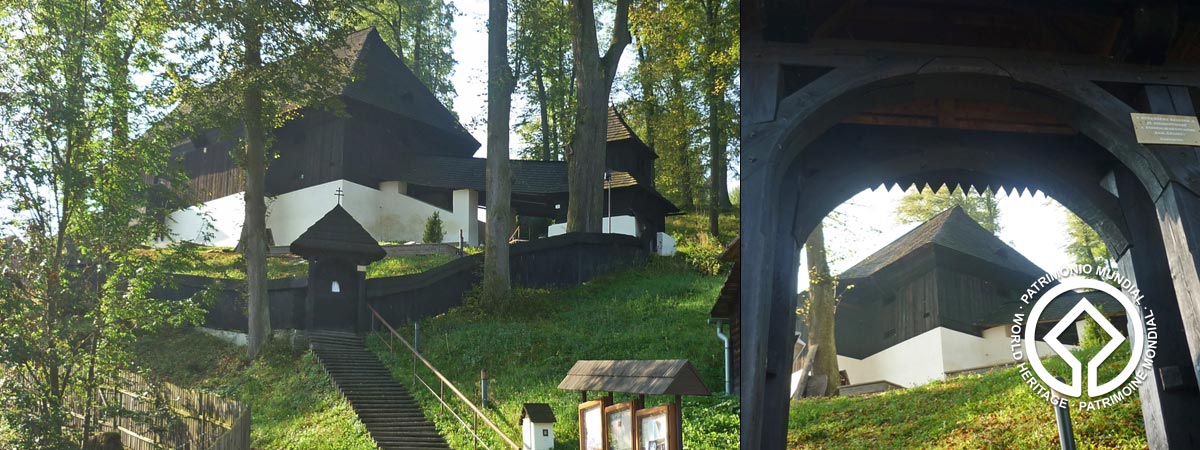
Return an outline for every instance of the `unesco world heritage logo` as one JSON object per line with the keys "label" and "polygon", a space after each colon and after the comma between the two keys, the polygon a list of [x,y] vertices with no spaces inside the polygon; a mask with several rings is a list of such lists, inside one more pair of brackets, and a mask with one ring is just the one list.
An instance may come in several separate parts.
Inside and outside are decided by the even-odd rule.
{"label": "unesco world heritage logo", "polygon": [[[1020,374],[1025,383],[1037,396],[1056,406],[1066,408],[1074,401],[1076,409],[1097,409],[1119,403],[1133,395],[1152,372],[1157,342],[1157,329],[1153,312],[1140,303],[1144,297],[1134,282],[1109,268],[1078,265],[1053,273],[1048,273],[1034,281],[1021,296],[1020,311],[1015,313],[1010,330],[1010,346]],[[1083,362],[1060,340],[1062,335],[1087,315],[1108,335],[1108,340],[1090,360]],[[1046,332],[1043,341],[1053,354],[1040,354],[1035,336],[1041,317],[1054,300],[1074,303],[1066,314]],[[1105,296],[1111,297],[1121,305],[1128,323],[1128,339],[1092,302]],[[1099,368],[1127,341],[1130,349],[1128,359],[1122,363],[1120,373],[1102,381]],[[1052,375],[1040,358],[1058,355],[1072,370],[1068,381]],[[1072,300],[1073,296],[1059,298],[1069,293],[1081,294],[1079,300]],[[1085,393],[1089,400],[1080,400]]]}

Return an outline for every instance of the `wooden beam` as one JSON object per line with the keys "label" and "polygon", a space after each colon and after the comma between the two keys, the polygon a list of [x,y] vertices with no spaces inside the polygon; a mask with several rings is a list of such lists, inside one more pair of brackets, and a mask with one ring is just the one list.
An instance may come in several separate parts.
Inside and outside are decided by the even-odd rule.
{"label": "wooden beam", "polygon": [[986,59],[1002,67],[1034,67],[1044,71],[1048,67],[1055,67],[1067,78],[1083,80],[1134,83],[1151,82],[1174,85],[1200,86],[1200,64],[1175,64],[1154,66],[1114,63],[1108,58],[1082,55],[1016,50],[900,43],[852,41],[833,39],[821,39],[805,44],[771,42],[743,43],[742,63],[765,63],[841,67],[861,67],[879,59],[882,54],[892,58],[966,57]]}
{"label": "wooden beam", "polygon": [[1165,383],[1161,373],[1172,371],[1187,373],[1192,361],[1189,351],[1176,293],[1173,287],[1154,204],[1142,186],[1128,170],[1121,169],[1114,172],[1114,180],[1119,195],[1119,201],[1130,229],[1131,244],[1128,251],[1111,253],[1117,256],[1119,273],[1135,280],[1144,297],[1143,304],[1152,310],[1159,331],[1152,371],[1139,389],[1147,439],[1150,448],[1188,448],[1191,443],[1200,442],[1200,429],[1193,425],[1194,417],[1200,417],[1200,399],[1194,383],[1187,387]]}

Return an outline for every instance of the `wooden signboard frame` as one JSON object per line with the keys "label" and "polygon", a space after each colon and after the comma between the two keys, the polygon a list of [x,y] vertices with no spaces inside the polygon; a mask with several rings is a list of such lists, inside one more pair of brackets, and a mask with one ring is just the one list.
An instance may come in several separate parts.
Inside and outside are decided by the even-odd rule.
{"label": "wooden signboard frame", "polygon": [[[638,440],[634,450],[682,450],[681,439],[681,431],[678,426],[679,405],[672,403],[639,410],[635,413],[636,434]],[[665,426],[665,430],[660,429],[654,430],[644,430],[641,425],[646,418],[661,418],[660,426]],[[659,445],[644,445],[643,438],[660,434],[665,431],[666,436],[662,439],[657,439]]]}
{"label": "wooden signboard frame", "polygon": [[[642,405],[640,400],[635,399],[627,402],[611,405],[604,408],[604,416],[606,431],[605,450],[632,450],[637,445],[638,439],[636,422],[637,418],[636,413],[640,410]],[[612,422],[611,415],[621,413],[626,413],[629,415],[628,428],[628,445],[614,445],[614,441],[621,437],[612,434],[619,431],[611,427]]]}
{"label": "wooden signboard frame", "polygon": [[[579,425],[579,440],[580,450],[607,450],[607,419],[604,413],[610,402],[609,398],[601,398],[601,399],[584,402],[578,405]],[[585,414],[595,409],[599,410],[600,422],[599,429],[589,429],[585,418]],[[587,445],[589,436],[599,436],[600,447],[588,447]]]}

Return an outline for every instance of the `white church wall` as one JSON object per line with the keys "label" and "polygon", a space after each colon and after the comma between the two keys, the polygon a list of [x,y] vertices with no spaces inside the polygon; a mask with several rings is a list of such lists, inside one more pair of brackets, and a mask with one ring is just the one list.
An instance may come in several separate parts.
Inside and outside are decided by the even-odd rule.
{"label": "white church wall", "polygon": [[[845,370],[852,384],[879,381],[888,381],[904,387],[914,387],[945,378],[945,373],[996,366],[1012,363],[1009,330],[1009,326],[999,326],[986,329],[978,336],[942,327],[936,328],[860,360],[838,354],[839,370]],[[1042,341],[1036,343],[1039,355],[1045,357],[1052,354],[1052,350]],[[1071,350],[1078,347],[1067,345]]]}
{"label": "white church wall", "polygon": [[[612,216],[610,228],[610,217],[604,217],[602,221],[602,233],[624,234],[636,237],[640,237],[640,231],[636,217],[630,215]],[[560,235],[566,233],[566,223],[549,225],[548,232],[549,237]]]}
{"label": "white church wall", "polygon": [[[244,219],[244,198],[242,192],[213,200],[200,205],[173,212],[166,217],[172,240],[177,241],[189,241],[212,246],[233,247],[238,243]],[[164,245],[169,242],[164,240],[155,244]]]}
{"label": "white church wall", "polygon": [[904,387],[918,386],[944,377],[943,362],[943,354],[940,350],[943,336],[938,327],[862,359],[838,355],[839,370],[846,370],[851,384],[879,381],[888,381]]}
{"label": "white church wall", "polygon": [[[338,203],[337,188],[343,189],[342,205],[376,240],[404,242],[411,241],[420,242],[426,221],[434,212],[438,212],[444,223],[445,234],[443,242],[458,243],[460,229],[464,230],[469,245],[479,245],[478,222],[474,220],[478,202],[478,193],[473,191],[455,192],[455,211],[448,211],[399,193],[399,189],[383,191],[344,180],[338,180],[286,193],[267,200],[267,223],[276,245],[287,246]],[[232,247],[237,245],[242,225],[245,205],[241,193],[210,201],[201,205],[172,213],[170,227],[173,238],[211,245]],[[214,231],[213,238],[202,240],[203,214],[207,214]]]}

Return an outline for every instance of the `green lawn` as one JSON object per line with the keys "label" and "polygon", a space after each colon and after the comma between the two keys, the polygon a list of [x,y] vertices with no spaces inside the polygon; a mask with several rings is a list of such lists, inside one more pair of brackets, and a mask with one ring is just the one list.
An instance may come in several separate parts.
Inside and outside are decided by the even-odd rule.
{"label": "green lawn", "polygon": [[[181,273],[191,275],[229,279],[245,279],[245,266],[240,253],[226,248],[203,248],[198,252],[202,263]],[[368,265],[367,278],[374,278],[407,275],[421,272],[446,263],[457,257],[447,255],[416,256],[387,258]],[[303,277],[307,275],[308,266],[306,261],[293,255],[267,257],[268,279],[277,279],[295,277]],[[146,250],[147,255],[152,255],[158,250]]]}
{"label": "green lawn", "polygon": [[[526,290],[519,293],[519,314],[484,317],[460,310],[421,322],[423,354],[472,399],[479,398],[479,371],[486,368],[491,379],[490,392],[493,402],[489,414],[515,440],[520,438],[517,426],[520,404],[527,402],[550,403],[556,415],[556,448],[578,448],[577,407],[580,393],[558,390],[556,386],[578,359],[690,359],[712,391],[722,391],[723,352],[714,327],[707,324],[708,314],[724,278],[698,275],[677,258],[656,258],[649,266],[603,277],[579,287],[560,290]],[[738,403],[719,395],[706,398],[684,397],[684,443],[690,449],[727,449],[738,447]],[[440,412],[439,404],[421,388],[412,388],[456,448],[471,448],[469,438],[454,425],[453,419]],[[371,340],[370,346],[391,365],[400,381],[410,383],[411,357],[391,356],[376,338]],[[649,397],[648,406],[664,403],[670,399]],[[632,397],[618,395],[617,403]],[[411,327],[405,327],[403,332],[410,336]]]}
{"label": "green lawn", "polygon": [[[987,374],[961,377],[904,390],[898,390],[871,396],[806,399],[793,402],[790,412],[789,439],[792,449],[843,448],[872,448],[889,449],[912,448],[1059,448],[1053,408],[1024,385],[1016,367]],[[1116,406],[1088,411],[1070,410],[1078,449],[1143,449],[1147,447],[1138,397],[1134,397]],[[1115,364],[1128,356],[1127,348],[1108,359],[1110,363],[1101,368],[1101,379],[1107,379],[1119,371]],[[1047,369],[1056,374],[1067,373],[1066,365],[1058,357],[1047,361]],[[1092,349],[1084,352],[1090,355],[1079,359],[1086,361],[1096,352]]]}
{"label": "green lawn", "polygon": [[206,390],[250,404],[252,409],[252,446],[256,449],[369,450],[375,448],[374,442],[347,402],[338,394],[316,360],[307,351],[293,352],[285,342],[273,342],[261,359],[250,365],[242,362],[245,349],[195,331],[181,331],[141,338],[135,353],[142,364],[151,370],[152,375],[184,387]]}

